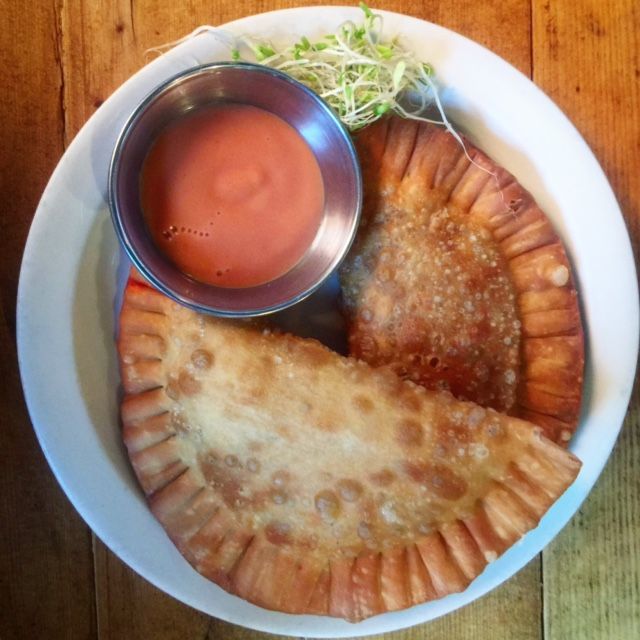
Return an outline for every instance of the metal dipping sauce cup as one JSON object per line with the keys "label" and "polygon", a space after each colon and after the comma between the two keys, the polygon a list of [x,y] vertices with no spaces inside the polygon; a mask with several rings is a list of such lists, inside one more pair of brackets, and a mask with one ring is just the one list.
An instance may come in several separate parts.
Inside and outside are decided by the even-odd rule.
{"label": "metal dipping sauce cup", "polygon": [[[362,203],[362,179],[358,160],[350,135],[330,107],[311,90],[283,73],[263,66],[246,63],[212,63],[188,70],[164,82],[138,105],[126,123],[116,143],[109,170],[109,204],[115,229],[126,252],[135,266],[152,285],[174,300],[197,311],[225,317],[246,317],[266,314],[281,310],[303,300],[319,287],[338,266],[350,248],[357,229]],[[318,231],[312,243],[300,261],[286,273],[267,283],[245,288],[218,287],[198,281],[183,272],[161,252],[152,240],[142,209],[140,197],[140,177],[144,161],[157,136],[168,125],[196,109],[223,103],[251,105],[272,113],[291,125],[308,144],[320,168],[324,189],[324,209]],[[277,233],[277,214],[274,214],[274,233]]]}

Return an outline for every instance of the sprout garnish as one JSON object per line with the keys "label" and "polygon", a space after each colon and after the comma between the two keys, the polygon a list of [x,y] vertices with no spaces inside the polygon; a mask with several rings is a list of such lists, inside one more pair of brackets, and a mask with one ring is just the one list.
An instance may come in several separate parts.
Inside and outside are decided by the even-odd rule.
{"label": "sprout garnish", "polygon": [[[430,65],[417,59],[414,54],[403,46],[397,37],[387,41],[382,38],[383,16],[374,12],[362,1],[359,5],[364,15],[363,23],[359,25],[350,20],[343,22],[333,34],[326,35],[313,42],[304,36],[297,42],[280,50],[270,42],[255,39],[248,36],[234,38],[236,44],[230,44],[232,60],[244,60],[241,49],[247,48],[257,62],[286,73],[307,86],[323,98],[335,111],[348,129],[354,132],[377,120],[391,110],[403,117],[444,126],[459,143],[470,162],[496,178],[495,174],[478,164],[468,153],[463,140],[448,120],[442,105],[434,79],[434,72]],[[148,50],[160,53],[202,33],[208,32],[222,38],[223,32],[209,25],[203,25],[182,39]],[[427,107],[434,105],[441,119],[433,120],[425,115]]]}
{"label": "sprout garnish", "polygon": [[[361,25],[349,20],[341,24],[335,32],[312,42],[306,36],[279,51],[273,44],[246,37],[242,39],[259,63],[284,72],[307,86],[319,95],[332,107],[349,130],[355,131],[373,122],[389,111],[394,111],[405,117],[443,124],[453,132],[440,103],[433,79],[433,70],[429,64],[417,60],[414,54],[403,47],[397,37],[389,41],[382,38],[383,18],[361,2],[359,6],[365,15]],[[442,120],[434,121],[424,116],[425,110],[434,101]],[[232,51],[232,58],[239,61],[242,57],[238,48]]]}

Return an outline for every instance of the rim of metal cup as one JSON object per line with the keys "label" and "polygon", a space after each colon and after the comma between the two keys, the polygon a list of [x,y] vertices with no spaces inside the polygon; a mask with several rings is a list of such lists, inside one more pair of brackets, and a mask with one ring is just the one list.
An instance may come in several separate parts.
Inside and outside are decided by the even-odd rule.
{"label": "rim of metal cup", "polygon": [[[349,132],[337,115],[325,101],[308,87],[280,71],[258,64],[243,62],[215,62],[196,66],[176,74],[161,83],[142,99],[127,119],[116,141],[109,166],[107,198],[113,224],[121,245],[130,261],[153,286],[173,300],[193,310],[215,316],[230,318],[257,317],[284,310],[304,300],[320,288],[340,266],[354,242],[361,215],[363,198],[362,173],[357,153]],[[158,277],[148,265],[141,260],[123,224],[123,213],[119,202],[117,181],[124,147],[138,123],[153,103],[161,96],[193,77],[223,68],[252,71],[284,81],[307,95],[317,107],[323,111],[339,132],[352,165],[355,177],[355,210],[345,231],[346,240],[329,265],[312,284],[297,294],[276,304],[240,310],[217,309],[180,294]],[[183,272],[167,258],[162,256],[163,262],[179,273],[197,283],[218,290],[228,289],[195,280]],[[261,287],[277,281],[277,279],[257,286]]]}

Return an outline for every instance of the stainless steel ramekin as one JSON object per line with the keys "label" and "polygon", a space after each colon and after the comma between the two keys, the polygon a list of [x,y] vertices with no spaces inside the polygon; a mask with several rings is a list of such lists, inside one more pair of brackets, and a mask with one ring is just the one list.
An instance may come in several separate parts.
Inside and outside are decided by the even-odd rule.
{"label": "stainless steel ramekin", "polygon": [[[109,174],[109,203],[115,229],[130,259],[149,282],[170,297],[195,310],[227,317],[244,317],[271,313],[292,305],[308,296],[322,284],[341,262],[353,241],[359,219],[362,200],[362,180],[357,156],[350,136],[336,115],[323,100],[306,87],[282,73],[266,67],[244,63],[214,63],[191,69],[170,79],[157,88],[136,107],[120,134],[112,157]],[[155,246],[147,227],[141,206],[139,188],[141,168],[152,143],[163,128],[194,109],[218,103],[236,103],[255,106],[277,115],[295,128],[312,150],[320,167],[325,191],[324,213],[316,237],[301,261],[288,272],[268,283],[248,288],[223,288],[199,282],[181,271]]]}

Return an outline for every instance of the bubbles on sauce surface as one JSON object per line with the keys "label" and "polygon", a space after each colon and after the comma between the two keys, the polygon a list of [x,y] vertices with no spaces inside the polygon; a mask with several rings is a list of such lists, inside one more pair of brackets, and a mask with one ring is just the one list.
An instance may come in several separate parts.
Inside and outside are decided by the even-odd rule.
{"label": "bubbles on sauce surface", "polygon": [[209,237],[209,232],[200,230],[189,227],[180,227],[180,229],[174,225],[170,225],[167,229],[163,230],[161,235],[168,241],[172,241],[173,239],[181,234],[187,234],[198,237]]}

